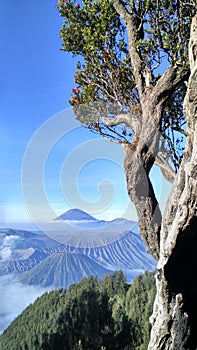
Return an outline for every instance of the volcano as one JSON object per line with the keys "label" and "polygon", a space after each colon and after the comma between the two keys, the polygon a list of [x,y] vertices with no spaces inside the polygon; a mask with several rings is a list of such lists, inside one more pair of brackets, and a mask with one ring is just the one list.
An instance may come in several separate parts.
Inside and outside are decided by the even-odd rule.
{"label": "volcano", "polygon": [[69,220],[70,221],[92,221],[96,222],[97,220],[97,219],[83,211],[79,209],[70,209],[53,220],[56,221],[61,220],[65,221]]}

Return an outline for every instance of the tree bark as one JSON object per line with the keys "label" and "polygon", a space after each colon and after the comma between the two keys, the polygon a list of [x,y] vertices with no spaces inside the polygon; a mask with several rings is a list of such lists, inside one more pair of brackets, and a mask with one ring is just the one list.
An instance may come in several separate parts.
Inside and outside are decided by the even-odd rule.
{"label": "tree bark", "polygon": [[[156,155],[158,151],[159,137],[158,129],[154,122],[147,124],[150,119],[150,113],[148,108],[146,114],[143,114],[143,124],[139,133],[140,134],[136,134],[132,144],[123,144],[123,149],[125,153],[124,165],[127,183],[127,187],[128,193],[137,210],[140,233],[147,247],[147,250],[151,252],[154,257],[158,260],[159,256],[160,229],[161,225],[161,213],[159,207],[149,175],[149,173],[154,163]],[[154,115],[151,115],[154,119]],[[155,118],[156,120],[156,113]]]}
{"label": "tree bark", "polygon": [[197,318],[197,283],[196,279],[197,263],[197,158],[197,13],[193,18],[191,28],[191,35],[189,45],[189,55],[191,72],[184,107],[187,123],[187,130],[188,134],[186,146],[183,159],[178,173],[175,179],[173,186],[162,222],[160,236],[160,255],[156,277],[157,291],[153,313],[151,320],[152,326],[151,337],[148,350],[177,350],[183,350],[187,349],[192,350],[197,350],[197,334],[196,330]]}

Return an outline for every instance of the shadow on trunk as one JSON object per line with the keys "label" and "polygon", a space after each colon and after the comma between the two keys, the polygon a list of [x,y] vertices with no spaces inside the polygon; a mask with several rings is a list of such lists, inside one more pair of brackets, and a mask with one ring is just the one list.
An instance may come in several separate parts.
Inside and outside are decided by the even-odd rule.
{"label": "shadow on trunk", "polygon": [[186,346],[186,348],[192,350],[196,350],[197,346],[197,334],[196,330],[197,320],[197,281],[196,277],[197,265],[197,217],[192,219],[191,225],[187,231],[181,233],[178,237],[176,246],[164,270],[166,279],[169,283],[169,288],[171,296],[181,293],[183,297],[183,306],[184,310],[188,313],[189,318],[190,332],[190,336]]}

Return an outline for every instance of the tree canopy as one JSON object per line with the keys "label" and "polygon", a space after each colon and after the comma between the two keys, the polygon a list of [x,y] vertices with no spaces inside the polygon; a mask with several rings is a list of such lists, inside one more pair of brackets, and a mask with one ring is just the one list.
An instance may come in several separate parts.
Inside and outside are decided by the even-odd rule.
{"label": "tree canopy", "polygon": [[[141,100],[153,94],[163,95],[162,102],[164,106],[160,122],[160,131],[163,138],[161,147],[162,157],[177,171],[183,154],[185,130],[185,117],[183,113],[183,101],[186,90],[185,82],[189,75],[188,52],[188,43],[190,32],[190,26],[191,16],[194,10],[192,5],[186,1],[110,1],[106,0],[98,1],[85,0],[82,5],[74,1],[59,1],[58,9],[64,21],[60,34],[63,41],[62,50],[71,52],[75,55],[80,55],[80,59],[75,76],[76,87],[73,87],[70,102],[76,112],[78,118],[84,125],[108,138],[117,142],[132,142],[137,126],[130,130],[123,125],[119,129],[107,123],[103,117],[114,116],[121,113],[130,113],[140,122],[142,111]],[[162,72],[171,66],[177,72],[172,74],[176,81],[171,80],[171,87],[167,86],[167,91],[160,91],[164,78]],[[175,77],[176,73],[181,76]],[[168,96],[165,95],[168,90]]]}

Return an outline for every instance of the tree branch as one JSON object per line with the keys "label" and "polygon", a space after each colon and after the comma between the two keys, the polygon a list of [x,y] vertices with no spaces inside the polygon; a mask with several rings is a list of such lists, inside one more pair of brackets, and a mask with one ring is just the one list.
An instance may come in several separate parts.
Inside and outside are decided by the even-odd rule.
{"label": "tree branch", "polygon": [[151,99],[154,100],[154,103],[158,103],[162,101],[164,102],[171,92],[173,92],[176,87],[182,82],[188,79],[190,73],[190,69],[188,65],[182,66],[177,63],[173,66],[170,66],[166,71],[160,78],[155,86],[151,91],[150,96]]}
{"label": "tree branch", "polygon": [[129,44],[129,51],[133,69],[133,71],[136,83],[137,88],[139,92],[139,95],[142,97],[144,91],[145,83],[143,77],[143,66],[142,61],[138,52],[136,42],[139,28],[137,28],[134,22],[134,18],[136,17],[136,13],[129,13],[126,7],[122,1],[120,0],[111,0],[112,3],[114,7],[126,25],[128,34]]}
{"label": "tree branch", "polygon": [[141,128],[141,115],[138,111],[138,113],[127,114],[123,114],[123,113],[118,115],[114,118],[111,119],[107,118],[102,118],[102,122],[106,124],[108,126],[116,126],[122,123],[126,124],[132,129],[135,134],[135,135],[139,135]]}
{"label": "tree branch", "polygon": [[165,161],[163,157],[161,155],[157,155],[155,159],[155,165],[157,165],[160,169],[165,179],[171,183],[173,183],[176,175],[175,171],[172,168],[169,164],[169,163]]}

